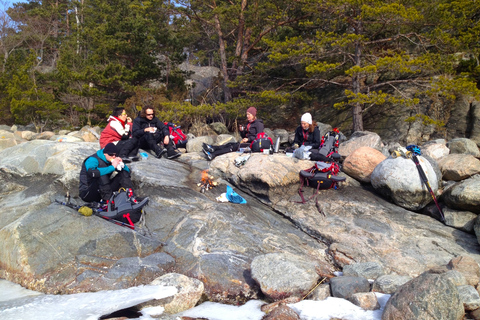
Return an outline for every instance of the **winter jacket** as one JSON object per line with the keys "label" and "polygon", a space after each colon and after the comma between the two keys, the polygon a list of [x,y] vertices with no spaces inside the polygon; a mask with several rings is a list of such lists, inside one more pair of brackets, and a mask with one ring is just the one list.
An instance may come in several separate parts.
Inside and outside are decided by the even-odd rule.
{"label": "winter jacket", "polygon": [[111,115],[108,120],[108,124],[102,132],[100,136],[99,142],[102,149],[109,143],[116,143],[121,140],[125,140],[129,138],[131,134],[132,123],[125,123],[119,119]]}
{"label": "winter jacket", "polygon": [[317,126],[315,127],[313,132],[310,132],[307,128],[307,131],[303,130],[302,126],[298,126],[296,130],[295,129],[294,144],[298,144],[299,146],[303,145],[308,146],[312,146],[312,149],[318,149],[321,141],[319,128]]}
{"label": "winter jacket", "polygon": [[[80,180],[79,189],[80,193],[83,191],[87,190],[93,179],[99,178],[100,176],[112,174],[115,170],[112,164],[106,159],[102,148],[94,154],[86,158],[83,163],[80,174]],[[130,171],[126,164],[122,170]]]}
{"label": "winter jacket", "polygon": [[262,120],[260,119],[256,119],[251,122],[249,122],[244,126],[244,130],[240,132],[242,138],[248,138],[248,142],[250,143],[256,139],[258,133],[264,132],[264,125]]}
{"label": "winter jacket", "polygon": [[143,130],[148,127],[156,127],[159,132],[165,137],[165,136],[169,136],[169,131],[168,126],[167,126],[161,121],[156,117],[154,117],[150,122],[147,118],[143,118],[139,116],[133,120],[133,136],[140,139],[146,132]]}

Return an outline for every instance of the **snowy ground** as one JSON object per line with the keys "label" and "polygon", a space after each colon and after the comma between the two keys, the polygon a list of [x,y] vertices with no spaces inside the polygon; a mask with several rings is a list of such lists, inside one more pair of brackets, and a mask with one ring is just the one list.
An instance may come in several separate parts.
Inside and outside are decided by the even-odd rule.
{"label": "snowy ground", "polygon": [[[133,306],[152,299],[159,299],[176,294],[176,288],[172,287],[152,286],[142,286],[121,290],[105,291],[67,295],[46,295],[25,289],[18,285],[0,279],[0,320],[28,320],[32,319],[41,320],[92,320],[97,319],[102,315],[109,314],[115,311]],[[289,306],[299,314],[302,320],[329,320],[333,318],[340,318],[346,320],[380,320],[384,307],[390,296],[376,293],[382,309],[374,311],[365,311],[349,302],[343,299],[330,297],[323,301],[317,301],[305,300]],[[256,300],[252,300],[242,306],[233,306],[210,302],[206,302],[192,309],[185,311],[180,315],[192,317],[202,317],[212,320],[261,320],[265,314],[259,309],[264,302]],[[143,315],[138,320],[153,320],[152,315],[160,315],[163,311],[162,307],[142,309]]]}

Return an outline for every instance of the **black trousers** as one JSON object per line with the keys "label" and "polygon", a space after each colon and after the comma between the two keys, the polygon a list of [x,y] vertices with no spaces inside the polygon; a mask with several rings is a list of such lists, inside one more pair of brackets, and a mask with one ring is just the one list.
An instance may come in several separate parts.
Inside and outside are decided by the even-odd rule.
{"label": "black trousers", "polygon": [[[146,132],[139,140],[139,146],[141,149],[148,150],[152,150],[156,152],[157,152],[159,148],[157,144],[159,143],[163,143],[164,138],[165,136],[164,135],[157,132],[155,133],[150,133]],[[165,146],[167,150],[174,150],[174,145],[172,139],[169,139],[169,145]]]}
{"label": "black trousers", "polygon": [[133,188],[133,183],[132,183],[130,174],[127,170],[122,170],[116,174],[114,178],[110,178],[110,175],[104,175],[98,178],[92,180],[89,186],[87,191],[79,194],[83,201],[88,202],[98,202],[103,199],[104,201],[109,200],[113,193],[113,191],[117,191],[121,188]]}
{"label": "black trousers", "polygon": [[217,146],[213,145],[211,146],[214,150],[213,154],[215,157],[224,154],[237,151],[241,148],[249,147],[251,143],[240,143],[233,142],[222,145]]}
{"label": "black trousers", "polygon": [[122,158],[137,156],[139,147],[139,143],[137,138],[133,137],[125,140],[120,140],[116,145],[119,151],[119,157]]}

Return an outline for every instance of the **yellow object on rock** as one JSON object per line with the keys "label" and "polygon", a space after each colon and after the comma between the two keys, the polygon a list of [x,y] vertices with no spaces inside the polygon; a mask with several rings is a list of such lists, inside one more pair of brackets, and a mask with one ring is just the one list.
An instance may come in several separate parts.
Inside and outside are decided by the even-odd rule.
{"label": "yellow object on rock", "polygon": [[85,216],[90,216],[94,213],[93,212],[92,208],[90,208],[86,206],[83,206],[78,209],[78,211],[79,213]]}

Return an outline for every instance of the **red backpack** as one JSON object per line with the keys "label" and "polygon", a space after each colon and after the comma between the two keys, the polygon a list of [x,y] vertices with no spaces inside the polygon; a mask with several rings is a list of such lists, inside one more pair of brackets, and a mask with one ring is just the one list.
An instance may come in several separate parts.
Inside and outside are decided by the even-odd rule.
{"label": "red backpack", "polygon": [[170,137],[173,141],[177,148],[185,148],[188,140],[188,137],[181,131],[180,126],[176,126],[174,123],[168,122],[164,122],[164,124],[168,126],[169,130]]}
{"label": "red backpack", "polygon": [[262,132],[257,134],[256,139],[250,144],[250,148],[252,152],[262,152],[265,150],[273,150],[273,142],[271,138],[267,136],[264,132]]}

